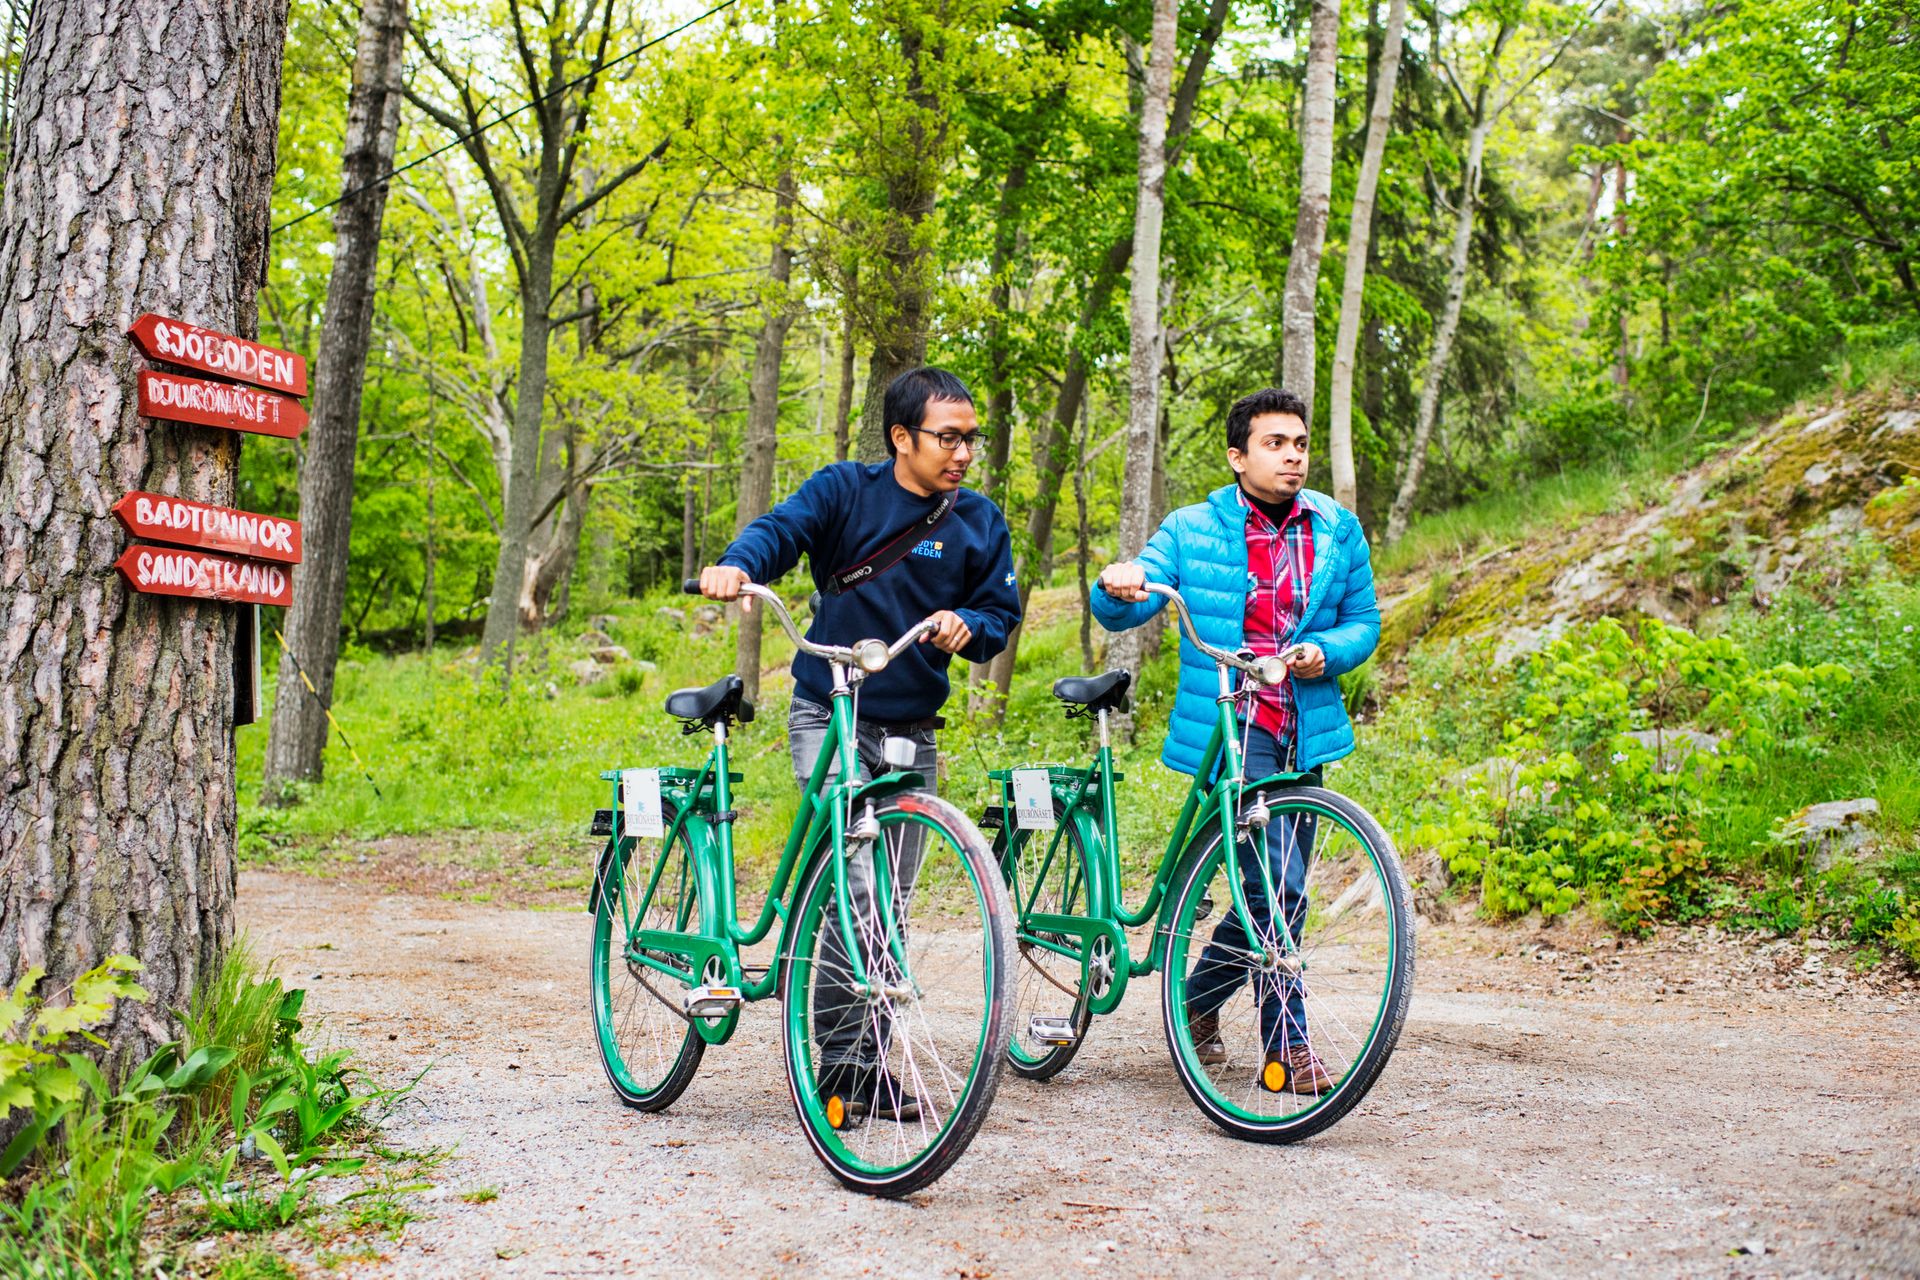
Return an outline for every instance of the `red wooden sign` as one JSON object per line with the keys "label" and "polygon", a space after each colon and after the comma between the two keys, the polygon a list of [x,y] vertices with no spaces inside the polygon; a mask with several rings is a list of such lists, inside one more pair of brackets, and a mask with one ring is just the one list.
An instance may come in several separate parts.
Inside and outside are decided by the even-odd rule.
{"label": "red wooden sign", "polygon": [[118,521],[135,537],[226,552],[285,563],[298,563],[301,559],[301,527],[299,522],[138,491],[127,494],[111,508]]}
{"label": "red wooden sign", "polygon": [[286,438],[297,437],[308,424],[308,415],[298,401],[274,393],[228,383],[143,369],[138,376],[138,412],[145,416]]}
{"label": "red wooden sign", "polygon": [[140,592],[246,603],[285,606],[292,604],[292,588],[290,570],[278,565],[184,549],[135,544],[127,549],[115,564],[130,585]]}
{"label": "red wooden sign", "polygon": [[224,376],[302,397],[308,392],[306,360],[300,355],[150,313],[137,318],[128,333],[149,357]]}

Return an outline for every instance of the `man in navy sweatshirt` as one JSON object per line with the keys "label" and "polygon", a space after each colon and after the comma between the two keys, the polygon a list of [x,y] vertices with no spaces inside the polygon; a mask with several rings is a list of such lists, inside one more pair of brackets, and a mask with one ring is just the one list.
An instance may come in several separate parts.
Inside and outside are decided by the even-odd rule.
{"label": "man in navy sweatshirt", "polygon": [[[883,399],[889,462],[832,464],[813,473],[793,496],[750,524],[700,578],[702,593],[715,600],[738,600],[742,582],[772,583],[806,557],[822,596],[807,638],[823,645],[849,645],[869,637],[892,641],[931,615],[939,628],[861,685],[856,747],[864,776],[887,771],[880,744],[891,735],[916,743],[915,771],[936,777],[938,713],[949,696],[948,666],[955,653],[976,664],[998,655],[1021,616],[1007,522],[994,501],[961,486],[984,441],[969,389],[950,372],[924,366],[896,377]],[[918,1102],[886,1074],[884,1038],[854,1010],[851,990],[816,994],[816,1048],[822,1092],[842,1095],[851,1115],[910,1121],[918,1117]],[[803,786],[817,761],[830,719],[831,677],[825,661],[800,653],[793,661],[794,693],[788,723],[793,770]],[[907,530],[935,515],[945,501],[948,509],[907,554],[849,582],[849,572],[872,561]],[[848,865],[850,907],[871,908],[871,866],[857,858]],[[894,879],[904,897],[917,873],[921,850],[902,848]],[[844,966],[838,931],[828,930],[826,968]]]}

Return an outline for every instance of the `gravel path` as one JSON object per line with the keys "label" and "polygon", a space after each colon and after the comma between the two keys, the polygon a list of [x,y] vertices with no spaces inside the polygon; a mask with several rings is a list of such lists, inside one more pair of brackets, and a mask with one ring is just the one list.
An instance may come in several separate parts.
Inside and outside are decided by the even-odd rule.
{"label": "gravel path", "polygon": [[[1194,1111],[1165,1060],[1156,991],[1145,985],[1096,1030],[1076,1064],[1047,1086],[1007,1077],[979,1139],[940,1184],[901,1203],[843,1192],[805,1148],[785,1092],[772,1007],[750,1008],[733,1043],[709,1053],[689,1093],[664,1116],[631,1113],[613,1100],[594,1052],[585,1001],[587,917],[578,911],[509,908],[386,891],[376,883],[249,871],[241,881],[241,924],[325,1019],[326,1033],[388,1079],[434,1066],[391,1123],[398,1144],[457,1146],[418,1222],[377,1261],[347,1263],[341,1274],[370,1277],[839,1274],[1050,1277],[1070,1272],[1242,1276],[1308,1269],[1339,1274],[1920,1274],[1920,999],[1908,989],[1856,980],[1795,947],[1763,949],[1692,931],[1618,949],[1611,939],[1424,924],[1415,1004],[1398,1052],[1368,1101],[1325,1136],[1288,1148],[1230,1141]],[[499,1198],[468,1205],[460,1193],[493,1187]]]}

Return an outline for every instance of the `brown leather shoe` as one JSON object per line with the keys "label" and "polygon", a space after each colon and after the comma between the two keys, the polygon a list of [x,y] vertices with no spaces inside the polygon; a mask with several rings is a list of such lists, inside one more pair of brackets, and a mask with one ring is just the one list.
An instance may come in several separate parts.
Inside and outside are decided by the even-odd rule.
{"label": "brown leather shoe", "polygon": [[1197,1060],[1203,1065],[1217,1065],[1227,1061],[1228,1054],[1219,1030],[1218,1013],[1214,1012],[1193,1017],[1188,1024],[1188,1035],[1195,1048]]}
{"label": "brown leather shoe", "polygon": [[1273,1093],[1287,1092],[1317,1096],[1331,1092],[1338,1082],[1327,1073],[1322,1062],[1308,1045],[1296,1045],[1284,1051],[1271,1051],[1266,1054],[1261,1079],[1262,1087]]}

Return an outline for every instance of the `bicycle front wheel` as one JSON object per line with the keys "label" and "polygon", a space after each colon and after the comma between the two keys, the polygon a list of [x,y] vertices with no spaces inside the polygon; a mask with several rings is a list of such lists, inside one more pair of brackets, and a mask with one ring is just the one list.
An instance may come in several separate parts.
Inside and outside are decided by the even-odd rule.
{"label": "bicycle front wheel", "polygon": [[[1185,1088],[1204,1114],[1233,1136],[1264,1142],[1294,1142],[1326,1129],[1357,1105],[1377,1079],[1397,1042],[1411,996],[1414,962],[1413,922],[1403,873],[1389,839],[1363,808],[1335,792],[1311,787],[1268,793],[1264,825],[1250,797],[1233,857],[1216,829],[1178,874],[1162,983],[1164,1028],[1173,1060]],[[1270,909],[1254,859],[1268,860],[1281,909]],[[1254,920],[1241,921],[1228,877],[1241,876]]]}
{"label": "bicycle front wheel", "polygon": [[796,901],[791,953],[784,958],[783,1041],[791,1097],[811,1147],[843,1185],[879,1196],[902,1196],[932,1183],[965,1151],[985,1116],[999,1082],[1010,1028],[1010,913],[998,870],[978,829],[955,806],[930,795],[905,792],[877,802],[878,837],[866,846],[852,845],[847,854],[847,906],[867,983],[856,982],[842,921],[832,854],[816,857]]}
{"label": "bicycle front wheel", "polygon": [[[597,1043],[607,1078],[624,1104],[643,1111],[663,1111],[685,1091],[702,1059],[705,1045],[680,1007],[684,991],[697,980],[678,958],[638,950],[631,941],[640,929],[693,932],[701,925],[696,882],[688,839],[682,830],[668,846],[656,840],[637,840],[624,858],[605,858],[601,865],[591,953],[591,1002]],[[680,971],[679,978],[647,963],[649,959]]]}

